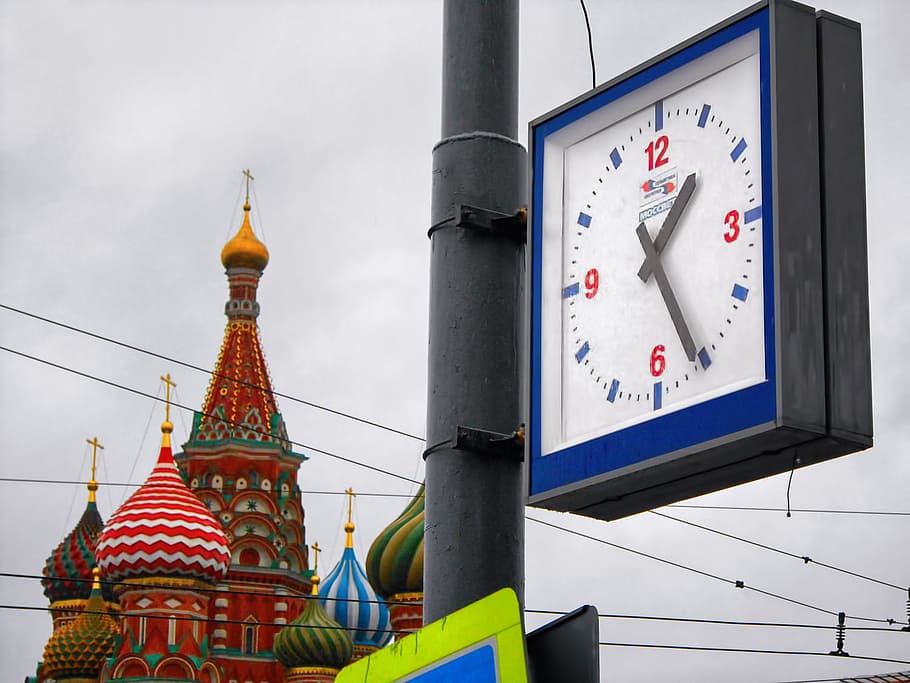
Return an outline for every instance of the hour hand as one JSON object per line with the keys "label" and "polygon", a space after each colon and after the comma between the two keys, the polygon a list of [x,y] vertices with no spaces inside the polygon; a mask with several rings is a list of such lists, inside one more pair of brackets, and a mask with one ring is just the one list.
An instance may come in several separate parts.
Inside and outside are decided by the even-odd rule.
{"label": "hour hand", "polygon": [[643,222],[637,227],[636,232],[645,254],[645,261],[642,268],[653,274],[672,321],[675,327],[687,357],[689,361],[694,362],[696,357],[695,345],[676,298],[667,277],[658,253]]}

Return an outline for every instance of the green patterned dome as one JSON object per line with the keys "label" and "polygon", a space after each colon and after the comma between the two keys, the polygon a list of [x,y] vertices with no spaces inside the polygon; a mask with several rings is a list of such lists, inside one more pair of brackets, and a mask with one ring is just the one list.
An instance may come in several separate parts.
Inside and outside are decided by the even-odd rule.
{"label": "green patterned dome", "polygon": [[[95,566],[94,552],[103,527],[103,521],[99,513],[95,502],[90,500],[80,520],[55,549],[45,563],[42,582],[44,593],[51,602],[87,599],[92,589],[92,570]],[[114,600],[110,586],[106,585],[103,589],[104,599],[110,602]]]}
{"label": "green patterned dome", "polygon": [[59,628],[51,637],[45,647],[43,659],[43,675],[50,679],[65,681],[72,678],[94,678],[98,676],[105,661],[112,654],[119,629],[113,618],[106,612],[97,570],[94,569],[95,581],[84,612],[73,621]]}
{"label": "green patterned dome", "polygon": [[399,517],[390,524],[374,541],[368,553],[366,561],[366,571],[371,584],[382,597],[388,599],[395,595],[423,592],[424,523],[425,519],[425,486],[421,485],[419,490]]}
{"label": "green patterned dome", "polygon": [[327,615],[314,591],[314,595],[306,601],[306,605],[302,613],[276,635],[273,648],[276,658],[286,667],[323,667],[335,669],[341,669],[349,663],[353,655],[353,644],[347,631]]}

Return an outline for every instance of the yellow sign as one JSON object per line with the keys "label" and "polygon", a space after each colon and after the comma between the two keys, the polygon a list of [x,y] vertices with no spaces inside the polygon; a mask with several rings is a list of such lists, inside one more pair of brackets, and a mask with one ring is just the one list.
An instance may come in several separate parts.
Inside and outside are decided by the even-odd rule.
{"label": "yellow sign", "polygon": [[437,621],[381,650],[342,669],[336,679],[337,683],[528,683],[525,644],[521,614],[516,594],[512,589],[504,588]]}

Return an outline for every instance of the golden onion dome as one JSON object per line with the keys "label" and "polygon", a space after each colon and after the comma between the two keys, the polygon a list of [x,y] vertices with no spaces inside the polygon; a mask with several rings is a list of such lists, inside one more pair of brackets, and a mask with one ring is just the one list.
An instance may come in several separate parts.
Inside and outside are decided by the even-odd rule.
{"label": "golden onion dome", "polygon": [[268,248],[255,236],[250,223],[250,205],[248,201],[244,205],[244,216],[242,224],[236,235],[226,243],[221,252],[221,259],[225,269],[238,268],[251,268],[262,272],[268,264],[269,258]]}

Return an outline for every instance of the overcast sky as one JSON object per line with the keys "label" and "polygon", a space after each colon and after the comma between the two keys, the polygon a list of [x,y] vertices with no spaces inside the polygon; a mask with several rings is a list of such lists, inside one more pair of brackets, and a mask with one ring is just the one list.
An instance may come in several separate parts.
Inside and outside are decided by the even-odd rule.
{"label": "overcast sky", "polygon": [[[240,222],[241,168],[255,175],[253,225],[273,255],[260,285],[262,338],[276,390],[419,435],[424,432],[431,155],[440,127],[441,3],[424,0],[369,2],[26,2],[2,0],[0,18],[0,302],[206,368],[213,367],[222,337],[227,288],[218,254]],[[910,427],[904,416],[910,376],[905,336],[910,328],[910,241],[904,204],[910,180],[905,122],[910,118],[909,2],[828,0],[823,7],[863,22],[867,185],[876,447],[865,453],[796,472],[791,493],[793,507],[907,511]],[[99,480],[141,483],[155,462],[163,413],[161,403],[0,351],[0,432],[4,440],[0,477],[86,480],[91,436],[105,444]],[[833,625],[835,618],[532,523],[527,530],[527,608],[563,610],[594,603],[602,613]],[[645,514],[610,524],[533,510],[532,516],[826,609],[875,618],[904,619],[907,594]],[[770,513],[675,509],[678,516],[901,586],[910,584],[909,517]],[[910,665],[820,657],[696,652],[608,646],[599,650],[604,681],[785,681],[908,670]],[[527,122],[587,90],[591,79],[583,17],[575,0],[522,2],[520,136],[525,142]],[[178,403],[199,409],[208,379],[204,374],[85,337],[0,309],[0,345],[155,395],[166,371],[176,379]],[[748,5],[742,0],[625,2],[588,0],[601,83]],[[45,559],[83,511],[86,493],[83,486],[0,483],[0,572],[39,574]],[[422,478],[422,444],[279,398],[292,440],[414,478]],[[828,652],[836,645],[830,631],[601,619],[601,641]],[[313,453],[300,471],[309,541],[321,543],[325,567],[338,561],[343,545],[344,497],[322,492],[411,493],[409,483]],[[51,629],[48,614],[0,609],[0,662],[9,681],[32,673]],[[702,504],[780,507],[787,503],[785,475],[699,499]],[[359,557],[406,501],[362,495],[354,504]],[[849,632],[846,648],[852,654],[910,660],[908,633]],[[38,581],[0,577],[0,605],[47,606]],[[98,507],[106,520],[131,489],[103,485]],[[174,441],[184,442],[192,415],[178,410]],[[550,618],[532,613],[529,629]]]}

